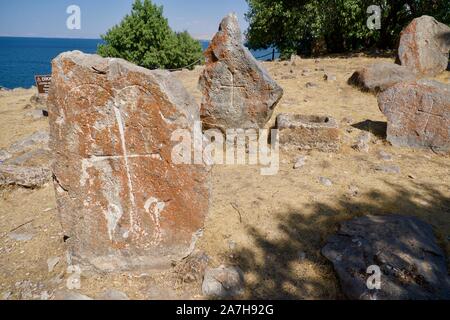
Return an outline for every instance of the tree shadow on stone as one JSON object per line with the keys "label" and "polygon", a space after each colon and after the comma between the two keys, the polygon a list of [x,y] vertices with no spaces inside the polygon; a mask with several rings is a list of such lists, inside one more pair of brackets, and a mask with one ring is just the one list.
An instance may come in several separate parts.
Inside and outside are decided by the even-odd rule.
{"label": "tree shadow on stone", "polygon": [[345,295],[341,292],[339,282],[330,262],[322,256],[321,250],[326,244],[329,237],[337,232],[341,222],[365,215],[381,215],[396,214],[414,216],[432,225],[439,242],[448,258],[450,247],[447,237],[450,233],[450,198],[443,193],[434,186],[423,184],[412,184],[406,188],[400,185],[385,182],[391,192],[384,193],[374,190],[366,194],[357,196],[343,195],[333,207],[323,203],[311,203],[307,209],[308,216],[292,208],[284,212],[275,213],[278,223],[274,227],[278,236],[274,239],[269,235],[274,233],[249,226],[248,231],[255,243],[256,249],[243,249],[235,253],[234,258],[228,262],[239,266],[247,276],[246,283],[246,299],[284,299],[288,300],[309,299],[345,299]]}
{"label": "tree shadow on stone", "polygon": [[[450,32],[445,32],[447,33],[443,33],[438,36],[439,39],[445,47],[449,50],[450,50]],[[450,60],[447,69],[447,71],[450,71]]]}
{"label": "tree shadow on stone", "polygon": [[381,139],[386,139],[387,135],[387,122],[384,122],[367,120],[362,122],[354,124],[351,126],[353,127],[360,130],[369,132]]}

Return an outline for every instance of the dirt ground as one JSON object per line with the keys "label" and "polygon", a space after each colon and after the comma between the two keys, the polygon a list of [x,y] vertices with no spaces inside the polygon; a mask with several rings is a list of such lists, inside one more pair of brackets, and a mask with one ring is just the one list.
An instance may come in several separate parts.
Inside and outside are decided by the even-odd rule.
{"label": "dirt ground", "polygon": [[[432,150],[414,150],[392,147],[385,141],[386,119],[378,108],[375,96],[350,87],[346,82],[355,69],[375,62],[393,60],[363,56],[302,59],[294,66],[284,62],[263,63],[269,72],[284,89],[284,95],[268,127],[274,124],[276,114],[281,112],[331,116],[340,121],[344,137],[342,151],[334,154],[315,152],[282,152],[279,174],[272,176],[261,176],[258,166],[217,166],[213,168],[212,205],[198,249],[204,251],[210,259],[209,266],[216,267],[222,264],[239,266],[245,274],[245,299],[344,299],[331,265],[320,253],[328,237],[337,230],[339,222],[366,214],[399,214],[416,216],[433,225],[439,243],[450,257],[450,155],[435,154]],[[10,188],[0,189],[0,299],[52,299],[56,290],[66,289],[66,281],[69,276],[62,230],[58,221],[53,186],[49,185],[37,190]],[[107,289],[118,289],[133,299],[201,299],[201,278],[196,276],[196,267],[185,262],[162,274],[129,273],[111,274],[82,272],[80,292],[94,298]],[[48,126],[46,119],[34,120],[26,116],[26,106],[35,90],[16,89],[12,92],[0,92],[0,149],[7,147],[16,141]],[[200,103],[200,94],[196,85],[201,67],[191,71],[183,71],[174,73]],[[366,130],[374,134],[369,153],[359,152],[350,147],[358,135]],[[379,164],[400,166],[401,173],[395,174],[374,170]],[[30,241],[15,241],[8,236],[12,231],[34,235]],[[294,171],[293,164],[300,155],[307,155],[306,166]],[[49,272],[46,260],[56,257],[61,258],[54,270]],[[336,75],[337,81],[323,81],[324,71]],[[450,83],[450,72],[446,72],[437,78],[441,82]],[[379,154],[381,150],[392,155],[392,161],[384,161]],[[319,183],[320,176],[332,180],[332,187]],[[308,81],[318,86],[306,88]]]}

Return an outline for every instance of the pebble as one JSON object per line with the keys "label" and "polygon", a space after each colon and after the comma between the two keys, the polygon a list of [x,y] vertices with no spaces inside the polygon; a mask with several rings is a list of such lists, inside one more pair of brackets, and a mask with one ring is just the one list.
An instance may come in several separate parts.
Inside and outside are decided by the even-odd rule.
{"label": "pebble", "polygon": [[78,301],[85,300],[93,300],[93,299],[87,296],[77,292],[65,290],[59,290],[61,291],[56,291],[54,295],[54,300],[80,300]]}
{"label": "pebble", "polygon": [[369,144],[371,140],[371,133],[369,132],[363,132],[358,136],[356,141],[352,148],[358,151],[368,153],[370,149]]}
{"label": "pebble", "polygon": [[303,168],[306,164],[307,157],[305,156],[300,156],[297,160],[295,164],[294,163],[294,168],[295,170]]}
{"label": "pebble", "polygon": [[218,268],[215,269],[209,268],[205,271],[204,279],[202,285],[202,292],[204,296],[220,298],[235,297],[241,294],[243,290],[243,286],[244,282],[243,275],[242,271],[237,267],[226,267],[222,265]]}
{"label": "pebble", "polygon": [[228,246],[231,251],[234,251],[236,249],[237,245],[235,241],[231,240],[228,241]]}
{"label": "pebble", "polygon": [[333,185],[332,181],[329,179],[324,177],[320,177],[319,180],[319,182],[325,186],[330,187]]}
{"label": "pebble", "polygon": [[146,296],[146,300],[174,300],[179,299],[176,292],[173,289],[165,287],[161,287],[155,284],[148,289]]}
{"label": "pebble", "polygon": [[5,150],[0,150],[0,162],[4,162],[4,161],[9,159],[13,156],[10,153]]}
{"label": "pebble", "polygon": [[380,159],[384,160],[385,161],[391,161],[393,160],[393,156],[390,154],[384,151],[380,151],[379,154]]}
{"label": "pebble", "polygon": [[54,269],[57,264],[59,263],[60,259],[59,257],[52,257],[54,258],[50,258],[47,260],[48,270],[49,273],[53,272]]}
{"label": "pebble", "polygon": [[300,251],[298,256],[300,261],[302,261],[306,259],[306,253],[302,251]]}
{"label": "pebble", "polygon": [[348,194],[352,197],[356,197],[359,196],[360,192],[359,188],[358,187],[354,185],[350,185],[348,190]]}
{"label": "pebble", "polygon": [[388,166],[386,165],[378,165],[380,166],[376,166],[375,169],[376,171],[380,171],[384,173],[393,174],[400,174],[401,172],[401,170],[399,166],[393,165]]}
{"label": "pebble", "polygon": [[12,293],[10,292],[6,292],[2,294],[2,300],[8,300]]}
{"label": "pebble", "polygon": [[344,117],[341,121],[341,123],[346,124],[344,125],[349,125],[353,123],[354,123],[354,119],[350,117]]}
{"label": "pebble", "polygon": [[130,300],[126,294],[120,291],[112,289],[109,289],[102,293],[99,300],[113,301],[126,300]]}

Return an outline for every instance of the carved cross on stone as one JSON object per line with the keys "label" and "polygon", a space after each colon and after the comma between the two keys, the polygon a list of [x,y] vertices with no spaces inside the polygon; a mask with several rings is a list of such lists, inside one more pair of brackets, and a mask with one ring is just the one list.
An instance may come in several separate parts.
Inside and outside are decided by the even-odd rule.
{"label": "carved cross on stone", "polygon": [[236,97],[236,93],[235,89],[239,89],[243,91],[241,92],[246,92],[244,91],[246,87],[242,85],[238,86],[239,85],[235,85],[234,75],[235,74],[231,73],[231,84],[227,85],[222,84],[221,87],[222,90],[227,90],[227,89],[231,91],[230,94],[230,106],[231,108],[235,108]]}
{"label": "carved cross on stone", "polygon": [[425,117],[423,118],[427,120],[424,121],[423,131],[421,132],[425,133],[428,127],[430,121],[433,117],[438,119],[443,120],[443,119],[442,115],[434,113],[433,112],[433,106],[431,106],[430,110],[420,110],[422,109],[417,110],[417,112],[419,115]]}

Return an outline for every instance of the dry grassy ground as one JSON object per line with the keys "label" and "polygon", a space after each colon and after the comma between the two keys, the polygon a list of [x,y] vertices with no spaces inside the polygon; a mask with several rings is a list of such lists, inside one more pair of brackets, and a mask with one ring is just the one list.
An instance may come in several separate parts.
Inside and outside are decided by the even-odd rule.
{"label": "dry grassy ground", "polygon": [[[284,112],[331,116],[340,121],[344,136],[344,146],[339,154],[312,152],[282,153],[279,174],[272,176],[261,176],[258,167],[246,166],[216,166],[213,170],[212,206],[205,228],[204,235],[198,245],[210,258],[210,265],[231,264],[240,266],[245,273],[246,287],[244,298],[293,299],[343,299],[337,279],[330,264],[321,256],[320,251],[329,236],[336,231],[340,221],[367,214],[400,214],[417,216],[433,225],[440,245],[450,257],[450,155],[439,155],[427,150],[414,150],[394,148],[385,141],[385,119],[378,108],[375,96],[361,92],[347,85],[346,81],[356,68],[389,58],[354,57],[305,59],[293,66],[288,62],[263,63],[286,92],[275,113]],[[55,290],[65,288],[65,280],[68,276],[62,232],[56,214],[53,187],[49,185],[39,190],[11,188],[0,190],[0,297],[12,299],[51,297]],[[119,289],[135,299],[176,298],[201,299],[200,279],[187,282],[180,278],[180,270],[187,271],[189,266],[185,264],[163,274],[151,275],[138,273],[106,274],[82,273],[80,292],[96,298],[104,289]],[[17,89],[14,93],[0,93],[0,149],[49,125],[45,120],[33,120],[26,117],[24,108],[34,91]],[[193,71],[183,71],[175,73],[199,102],[201,93],[197,90],[197,82],[201,67]],[[368,154],[352,150],[351,145],[362,131],[371,131],[375,136]],[[8,238],[9,231],[25,223],[17,232],[33,234],[33,240],[20,242]],[[401,174],[388,174],[373,169],[378,164],[397,165],[401,170]],[[293,170],[294,161],[302,154],[309,156],[303,169]],[[52,272],[48,272],[46,259],[60,256],[60,262]],[[391,162],[383,161],[378,154],[382,150],[394,156]],[[323,81],[324,70],[337,76],[337,81]],[[334,184],[327,188],[317,180],[321,177],[329,178]],[[450,72],[438,76],[439,81],[449,83]],[[305,88],[307,82],[315,83],[317,87]]]}

